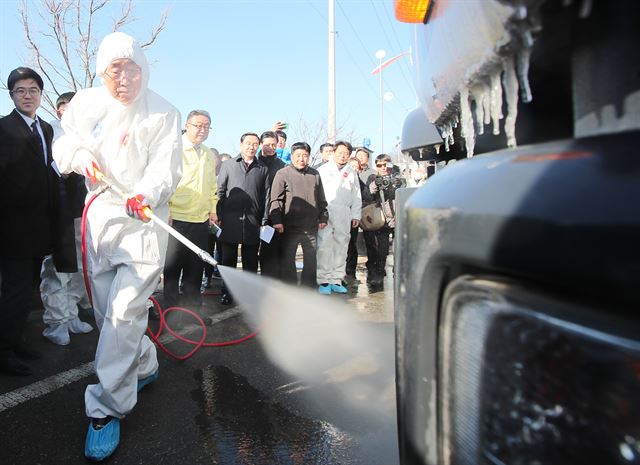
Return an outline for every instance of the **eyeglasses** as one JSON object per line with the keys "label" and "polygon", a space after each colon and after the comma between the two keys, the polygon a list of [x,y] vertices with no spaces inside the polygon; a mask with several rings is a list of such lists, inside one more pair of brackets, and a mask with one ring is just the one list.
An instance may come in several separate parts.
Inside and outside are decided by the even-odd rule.
{"label": "eyeglasses", "polygon": [[209,131],[211,129],[211,125],[195,124],[191,123],[187,123],[187,124],[196,128],[199,130]]}
{"label": "eyeglasses", "polygon": [[112,80],[115,81],[121,80],[125,76],[129,79],[138,79],[141,75],[141,69],[136,66],[130,66],[130,67],[114,69],[114,70],[107,71],[106,70],[104,74]]}
{"label": "eyeglasses", "polygon": [[24,97],[28,94],[33,97],[37,96],[41,94],[41,89],[34,87],[28,89],[20,87],[17,88],[10,92],[12,95],[16,95],[19,97]]}
{"label": "eyeglasses", "polygon": [[382,167],[386,168],[388,167],[386,163],[384,164],[376,164],[376,167],[380,168],[384,168]]}

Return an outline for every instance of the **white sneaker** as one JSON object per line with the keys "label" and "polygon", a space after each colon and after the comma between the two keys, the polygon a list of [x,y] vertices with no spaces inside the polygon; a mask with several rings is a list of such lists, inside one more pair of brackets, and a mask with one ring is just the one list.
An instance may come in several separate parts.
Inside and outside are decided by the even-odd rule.
{"label": "white sneaker", "polygon": [[55,344],[65,346],[70,343],[69,329],[68,328],[67,323],[61,323],[57,324],[53,324],[46,327],[42,333],[44,337],[48,339]]}
{"label": "white sneaker", "polygon": [[68,328],[71,333],[76,334],[85,334],[90,332],[94,329],[90,324],[82,321],[77,317],[72,320],[68,322]]}

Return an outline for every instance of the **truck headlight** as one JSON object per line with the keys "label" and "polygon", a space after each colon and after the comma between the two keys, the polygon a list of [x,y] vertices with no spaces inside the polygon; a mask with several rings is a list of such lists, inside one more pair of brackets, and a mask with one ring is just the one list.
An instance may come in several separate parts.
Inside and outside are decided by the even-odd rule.
{"label": "truck headlight", "polygon": [[640,464],[640,333],[637,323],[625,317],[623,312],[578,306],[497,280],[461,277],[448,286],[444,301],[441,338],[439,344],[441,389],[442,463],[455,465],[503,464]]}

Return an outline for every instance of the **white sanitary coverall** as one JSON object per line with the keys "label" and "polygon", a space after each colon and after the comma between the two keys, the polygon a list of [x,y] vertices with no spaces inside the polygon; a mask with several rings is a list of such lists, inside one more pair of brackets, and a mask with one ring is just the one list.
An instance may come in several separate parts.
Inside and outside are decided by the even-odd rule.
{"label": "white sanitary coverall", "polygon": [[[145,334],[148,316],[146,302],[156,287],[163,268],[167,245],[167,233],[152,222],[145,223],[126,215],[125,200],[108,191],[98,197],[88,211],[88,268],[92,284],[93,304],[100,336],[96,353],[95,368],[100,383],[88,386],[85,395],[86,415],[93,418],[115,417],[123,418],[137,402],[137,381],[153,374],[158,368],[155,346]],[[54,159],[63,173],[74,171],[82,174],[83,149],[90,150],[104,174],[122,190],[133,195],[142,194],[156,215],[166,221],[168,217],[168,201],[180,180],[182,159],[180,115],[176,108],[147,87],[149,75],[148,65],[140,46],[128,35],[117,32],[107,36],[100,45],[96,62],[96,74],[104,79],[107,66],[116,59],[126,58],[135,62],[142,70],[140,94],[126,106],[114,99],[105,86],[79,90],[69,105],[62,119],[63,134],[53,146]],[[99,186],[87,182],[90,197]]]}
{"label": "white sanitary coverall", "polygon": [[[79,320],[78,313],[78,306],[85,308],[91,307],[85,287],[83,272],[81,252],[81,218],[74,218],[74,225],[77,265],[78,271],[74,273],[65,273],[57,272],[51,255],[46,256],[43,260],[40,277],[40,287],[41,299],[44,307],[43,322],[47,325],[42,335],[60,345],[65,345],[69,343],[69,332],[78,333],[89,333],[93,328],[88,324]],[[54,131],[53,143],[63,134],[59,119],[55,119],[49,122]]]}
{"label": "white sanitary coverall", "polygon": [[[86,291],[82,271],[82,262],[80,245],[81,235],[80,227],[81,223],[80,218],[75,218],[74,223],[78,272],[72,273],[57,273],[51,254],[45,257],[42,264],[40,289],[42,302],[44,307],[43,322],[50,327],[63,324],[78,324],[78,306],[85,308],[91,307]],[[46,328],[44,334],[47,338],[49,333]],[[72,332],[78,332],[75,328],[71,328]]]}
{"label": "white sanitary coverall", "polygon": [[331,160],[318,168],[328,205],[329,219],[326,228],[318,230],[317,267],[317,283],[340,284],[345,275],[347,251],[350,238],[351,224],[352,219],[361,220],[361,193],[358,175],[348,163],[340,170],[335,161]]}

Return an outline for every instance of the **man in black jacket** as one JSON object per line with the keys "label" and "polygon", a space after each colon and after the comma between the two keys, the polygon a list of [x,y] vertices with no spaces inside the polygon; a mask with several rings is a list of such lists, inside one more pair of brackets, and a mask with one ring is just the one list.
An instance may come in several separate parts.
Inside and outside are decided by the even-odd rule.
{"label": "man in black jacket", "polygon": [[[281,270],[280,266],[281,254],[281,242],[279,234],[274,234],[269,243],[261,239],[260,243],[259,258],[261,274],[267,276],[277,279],[281,279]],[[274,178],[279,170],[287,166],[285,162],[276,156],[276,152],[278,137],[274,131],[266,131],[260,135],[261,148],[258,160],[267,166],[268,170],[269,187],[272,187]],[[266,224],[272,226],[271,221]]]}
{"label": "man in black jacket", "polygon": [[386,154],[379,154],[375,160],[375,164],[377,172],[375,176],[370,176],[368,180],[368,189],[371,195],[378,199],[377,201],[381,206],[385,219],[385,225],[381,228],[372,232],[373,236],[374,254],[374,263],[370,266],[367,280],[370,285],[375,288],[383,286],[387,257],[389,252],[390,236],[394,233],[395,223],[395,213],[396,209],[395,205],[396,189],[406,187],[406,181],[402,177],[392,174],[394,166],[390,156]]}
{"label": "man in black jacket", "polygon": [[7,116],[0,119],[0,210],[3,216],[3,223],[0,229],[0,273],[2,280],[0,299],[0,371],[15,375],[31,375],[31,368],[23,361],[39,359],[42,355],[25,344],[23,335],[32,296],[35,290],[34,272],[40,270],[42,258],[54,249],[54,260],[58,271],[75,272],[75,257],[65,263],[57,252],[61,247],[57,210],[57,175],[52,167],[51,149],[53,134],[53,128],[35,114],[41,103],[43,80],[34,70],[20,66],[9,74],[7,86],[16,108]]}
{"label": "man in black jacket", "polygon": [[[267,222],[267,206],[270,195],[270,188],[268,174],[268,168],[255,157],[260,141],[258,135],[252,132],[243,134],[240,140],[241,144],[241,154],[233,159],[223,163],[218,177],[218,196],[217,213],[222,232],[220,239],[222,244],[222,265],[236,268],[238,253],[238,246],[242,246],[241,254],[243,270],[257,273],[258,265],[258,254],[260,227]],[[223,282],[221,304],[233,304],[233,300]]]}

